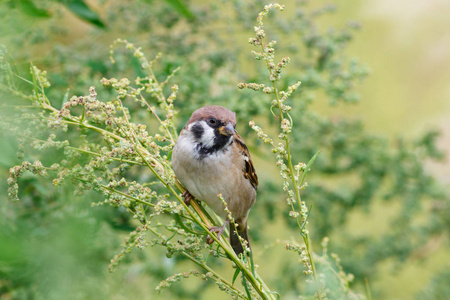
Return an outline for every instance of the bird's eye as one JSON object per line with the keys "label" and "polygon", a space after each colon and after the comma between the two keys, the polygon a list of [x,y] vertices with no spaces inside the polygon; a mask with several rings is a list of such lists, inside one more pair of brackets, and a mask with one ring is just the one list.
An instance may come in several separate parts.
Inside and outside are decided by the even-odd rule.
{"label": "bird's eye", "polygon": [[213,118],[210,118],[208,121],[210,125],[216,125],[217,124],[217,120]]}

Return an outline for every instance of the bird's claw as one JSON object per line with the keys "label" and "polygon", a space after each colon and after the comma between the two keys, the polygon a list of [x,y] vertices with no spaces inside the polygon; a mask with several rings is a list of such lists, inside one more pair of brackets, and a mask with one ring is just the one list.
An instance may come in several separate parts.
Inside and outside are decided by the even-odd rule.
{"label": "bird's claw", "polygon": [[185,190],[185,191],[182,195],[184,199],[184,202],[188,207],[190,204],[191,199],[193,199],[193,197],[188,190]]}
{"label": "bird's claw", "polygon": [[[221,236],[225,230],[226,225],[228,224],[228,220],[226,220],[222,226],[214,226],[209,228],[209,231],[217,234],[217,238],[220,239]],[[212,235],[208,235],[206,240],[207,244],[211,244],[215,241],[214,240],[211,236]]]}

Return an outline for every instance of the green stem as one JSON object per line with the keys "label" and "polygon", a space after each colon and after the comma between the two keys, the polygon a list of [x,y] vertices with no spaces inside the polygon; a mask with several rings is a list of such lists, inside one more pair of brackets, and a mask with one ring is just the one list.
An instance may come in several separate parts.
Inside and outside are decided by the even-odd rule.
{"label": "green stem", "polygon": [[[277,103],[279,110],[280,117],[280,121],[282,121],[284,120],[284,116],[281,107],[281,100],[279,98],[277,86],[276,87],[275,81],[272,82],[273,86],[275,95],[277,102]],[[286,143],[288,147],[287,139],[286,137]]]}
{"label": "green stem", "polygon": [[[290,175],[294,189],[295,194],[300,211],[301,209],[301,198],[297,183],[295,176],[291,155],[289,139],[288,140],[289,134],[286,134],[285,139],[284,137],[286,149],[287,159],[289,170]],[[300,230],[300,234],[302,237],[306,246],[313,274],[314,280],[317,286],[318,292],[317,291],[318,299],[320,300],[322,299],[320,289],[318,283],[317,277],[317,273],[314,262],[312,252],[312,248],[310,243],[309,234],[303,234]],[[281,123],[284,119],[284,115],[282,109],[282,104],[279,95],[277,87],[275,81],[272,82],[274,91],[279,111],[280,119]],[[297,223],[300,229],[302,228],[297,218]],[[264,47],[261,41],[261,46],[264,52]],[[269,66],[269,64],[266,59],[267,66]],[[270,67],[269,70],[270,73]]]}
{"label": "green stem", "polygon": [[[67,148],[80,152],[88,154],[99,157],[102,157],[102,155],[98,153],[91,151],[78,148],[70,146],[67,146]],[[143,166],[143,164],[139,162],[128,160],[123,159],[114,157],[107,157],[110,159],[126,163]]]}
{"label": "green stem", "polygon": [[152,207],[156,206],[154,204],[140,199],[136,197],[134,197],[126,193],[120,191],[113,188],[111,188],[105,185],[101,185],[102,188],[121,195],[131,199],[139,203],[147,205]]}
{"label": "green stem", "polygon": [[170,132],[168,127],[164,125],[162,121],[159,117],[156,112],[148,103],[143,96],[139,93],[140,97],[141,97],[141,101],[143,101],[147,107],[152,113],[157,120],[164,128],[170,139],[173,145],[175,142],[175,141],[171,133]]}
{"label": "green stem", "polygon": [[235,288],[230,282],[225,279],[219,274],[211,268],[206,264],[197,260],[186,252],[183,251],[182,254],[187,258],[196,264],[200,267],[204,269],[206,270],[204,271],[210,272],[219,280],[237,292],[239,297],[241,297],[243,299],[247,299],[242,292]]}

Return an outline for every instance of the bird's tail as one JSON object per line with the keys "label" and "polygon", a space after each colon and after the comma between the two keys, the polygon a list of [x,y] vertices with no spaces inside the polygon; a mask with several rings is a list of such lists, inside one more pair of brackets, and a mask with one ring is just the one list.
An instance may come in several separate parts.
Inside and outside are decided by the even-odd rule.
{"label": "bird's tail", "polygon": [[235,253],[238,255],[244,251],[242,244],[238,236],[238,235],[247,242],[247,246],[251,249],[248,235],[248,231],[247,222],[239,222],[239,225],[236,230],[236,225],[232,222],[229,223],[230,227],[230,243]]}

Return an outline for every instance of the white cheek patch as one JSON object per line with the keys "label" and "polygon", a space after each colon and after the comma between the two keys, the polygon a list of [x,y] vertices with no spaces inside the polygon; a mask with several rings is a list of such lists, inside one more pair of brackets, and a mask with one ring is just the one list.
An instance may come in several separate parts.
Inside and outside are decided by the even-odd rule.
{"label": "white cheek patch", "polygon": [[187,136],[180,135],[180,136],[177,141],[178,147],[177,147],[182,155],[184,157],[188,157],[190,158],[195,156],[195,152],[194,150],[196,146],[196,144],[191,138],[187,138]]}
{"label": "white cheek patch", "polygon": [[188,127],[188,131],[192,134],[192,127],[200,125],[203,129],[203,131],[200,137],[201,138],[196,138],[192,135],[193,138],[200,144],[204,147],[207,148],[212,148],[214,145],[215,136],[214,129],[209,126],[205,121],[199,121],[201,122],[196,122],[189,125]]}
{"label": "white cheek patch", "polygon": [[214,129],[207,125],[206,122],[202,121],[202,125],[204,130],[204,132],[200,140],[200,141],[204,147],[208,148],[212,148],[214,145],[215,136]]}

